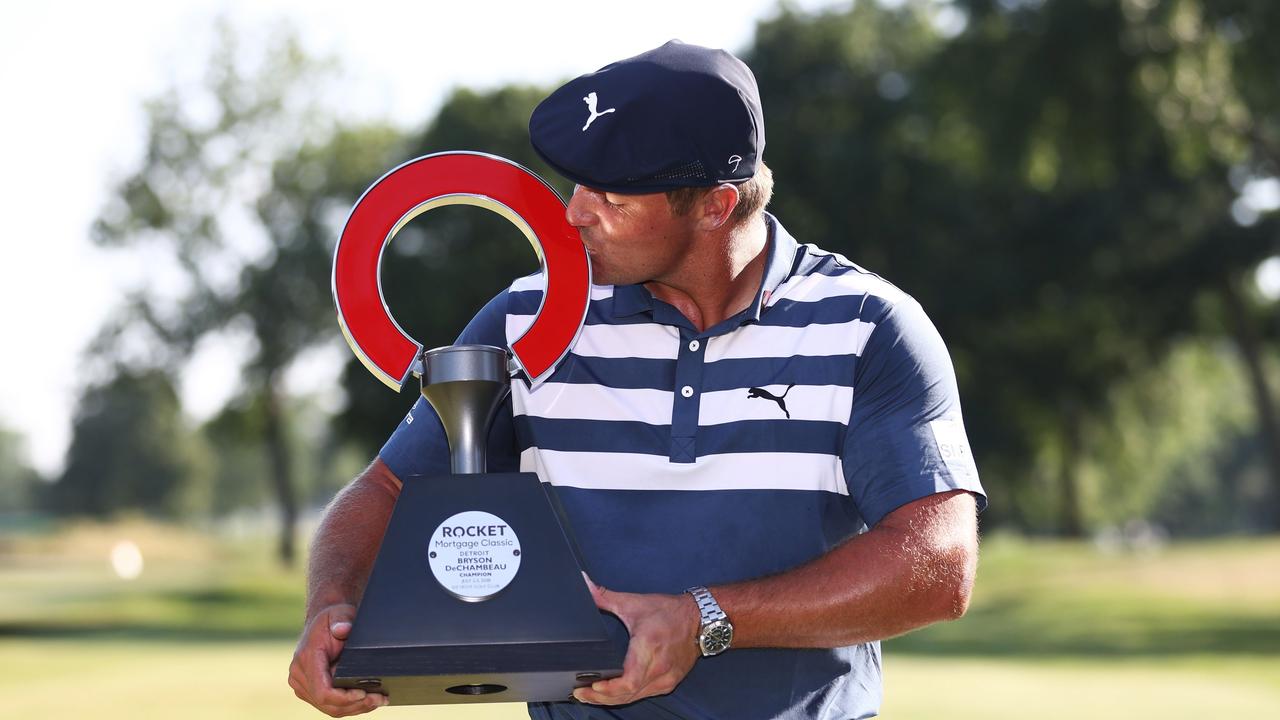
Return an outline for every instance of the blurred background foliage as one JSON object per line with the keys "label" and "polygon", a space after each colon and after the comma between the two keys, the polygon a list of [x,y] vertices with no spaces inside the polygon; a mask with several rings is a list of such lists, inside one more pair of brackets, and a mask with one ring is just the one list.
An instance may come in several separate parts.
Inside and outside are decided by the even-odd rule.
{"label": "blurred background foliage", "polygon": [[[1238,0],[917,0],[884,6],[870,1],[811,15],[783,4],[740,52],[757,74],[769,124],[766,158],[778,179],[772,210],[798,239],[847,255],[921,300],[948,342],[957,369],[970,437],[992,501],[983,525],[1034,535],[1099,536],[1140,530],[1182,536],[1273,532],[1280,528],[1280,424],[1277,420],[1280,161],[1279,4]],[[21,437],[0,427],[0,512],[6,518],[143,515],[191,521],[271,511],[280,530],[276,553],[288,564],[296,560],[299,518],[320,506],[376,453],[418,392],[390,393],[351,356],[331,387],[288,389],[287,373],[311,354],[341,346],[329,289],[331,253],[350,206],[375,179],[410,157],[468,148],[510,157],[552,181],[564,197],[572,190],[539,161],[527,142],[526,118],[550,87],[457,88],[420,128],[347,120],[317,102],[335,63],[308,56],[290,34],[248,58],[225,22],[202,87],[168,91],[149,102],[146,151],[114,188],[92,231],[95,241],[138,259],[179,267],[180,281],[158,283],[128,297],[85,354],[90,368],[62,475],[38,479],[22,460]],[[537,268],[516,228],[481,209],[450,207],[416,219],[391,243],[382,269],[388,303],[403,326],[427,347],[449,344],[473,313],[513,278]],[[247,347],[238,390],[219,414],[198,424],[185,414],[174,389],[196,349],[231,338]]]}

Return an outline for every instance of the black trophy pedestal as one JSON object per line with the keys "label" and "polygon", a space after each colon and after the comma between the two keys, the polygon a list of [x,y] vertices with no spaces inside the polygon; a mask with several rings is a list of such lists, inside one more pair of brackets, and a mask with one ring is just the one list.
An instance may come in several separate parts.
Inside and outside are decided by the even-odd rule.
{"label": "black trophy pedestal", "polygon": [[[603,617],[592,601],[556,501],[533,473],[406,477],[351,632],[335,668],[334,686],[386,693],[392,705],[568,700],[573,688],[620,675],[626,643],[610,639]],[[432,542],[445,520],[468,511],[480,511],[504,520],[519,541],[519,567],[510,583],[487,599],[466,601],[439,582],[429,563]],[[455,531],[461,542],[474,543],[479,552],[489,545],[499,546],[477,562],[493,564],[513,552],[505,538],[488,538],[482,525],[474,537]]]}

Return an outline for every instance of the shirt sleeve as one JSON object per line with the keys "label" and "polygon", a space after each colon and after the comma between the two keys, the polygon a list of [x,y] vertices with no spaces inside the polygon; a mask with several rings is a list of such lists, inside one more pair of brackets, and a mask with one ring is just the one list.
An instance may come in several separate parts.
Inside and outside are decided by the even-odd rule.
{"label": "shirt sleeve", "polygon": [[[447,439],[438,415],[424,397],[420,396],[379,452],[379,457],[400,480],[413,476],[445,475],[451,473]],[[456,340],[456,344],[480,344],[506,348],[505,328],[508,292],[504,289],[477,313]],[[516,472],[519,464],[513,425],[511,397],[509,393],[495,418],[488,440],[487,471],[492,472]]]}
{"label": "shirt sleeve", "polygon": [[883,302],[855,371],[853,404],[842,456],[845,479],[850,496],[867,526],[872,527],[896,508],[932,494],[958,489],[974,493],[981,511],[987,504],[966,436],[953,366],[943,340],[918,303],[907,296],[893,303]]}

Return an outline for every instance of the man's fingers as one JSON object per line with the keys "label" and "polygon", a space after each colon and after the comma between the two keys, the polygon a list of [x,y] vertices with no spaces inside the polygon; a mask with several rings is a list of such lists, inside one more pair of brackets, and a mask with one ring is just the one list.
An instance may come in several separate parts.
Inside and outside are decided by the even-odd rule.
{"label": "man's fingers", "polygon": [[686,627],[688,619],[683,616],[685,597],[636,594],[610,591],[588,583],[599,607],[615,613],[627,626],[632,636],[620,677],[594,682],[591,687],[575,689],[574,697],[582,702],[604,705],[615,705],[633,702],[641,698],[669,693],[683,680],[696,660],[696,651],[691,634]]}
{"label": "man's fingers", "polygon": [[604,588],[595,583],[583,572],[584,579],[591,594],[593,600],[600,609],[613,612],[613,608],[608,605],[612,602],[611,594]]}
{"label": "man's fingers", "polygon": [[588,687],[584,688],[578,688],[573,691],[573,699],[582,703],[597,705],[604,705],[611,704],[605,698]]}
{"label": "man's fingers", "polygon": [[643,671],[635,673],[625,673],[620,677],[595,682],[588,688],[583,688],[583,695],[594,699],[578,698],[598,704],[622,704],[653,695],[664,694],[673,688],[665,686],[670,683],[667,674],[650,664]]}
{"label": "man's fingers", "polygon": [[615,678],[596,681],[589,687],[576,689],[573,696],[580,701],[595,704],[613,705],[628,702],[636,698],[638,692],[646,682],[646,678],[653,660],[652,654],[645,646],[644,639],[636,638],[629,647],[623,666],[623,674]]}
{"label": "man's fingers", "polygon": [[632,623],[626,611],[626,598],[631,594],[622,592],[613,591],[596,584],[584,574],[588,587],[596,606],[600,609],[613,614],[622,620],[628,631],[632,631]]}
{"label": "man's fingers", "polygon": [[617,683],[623,678],[614,678],[613,680],[594,683],[591,687],[575,689],[574,698],[581,702],[600,705],[619,705],[629,703],[645,697],[668,693],[671,689],[654,682],[649,682],[639,688],[631,679],[621,683]]}
{"label": "man's fingers", "polygon": [[328,609],[327,615],[330,633],[336,640],[346,640],[351,630],[355,614],[354,606],[343,604],[334,606]]}
{"label": "man's fingers", "polygon": [[576,688],[572,696],[579,702],[597,705],[619,705],[629,702],[634,693],[630,692],[624,693],[604,692],[595,690],[594,687]]}
{"label": "man's fingers", "polygon": [[600,705],[616,705],[630,702],[636,695],[636,689],[629,684],[625,685],[618,685],[602,686],[597,690],[598,683],[590,687],[575,689],[574,698],[581,702]]}
{"label": "man's fingers", "polygon": [[332,658],[326,650],[322,648],[316,648],[307,657],[305,670],[306,676],[314,681],[323,681],[326,686],[331,685],[331,675],[330,668]]}
{"label": "man's fingers", "polygon": [[330,677],[327,671],[319,675],[309,675],[300,665],[296,664],[291,668],[289,683],[298,697],[331,716],[339,717],[367,712],[389,703],[387,696],[377,693],[369,693],[360,689],[332,688]]}
{"label": "man's fingers", "polygon": [[331,623],[330,628],[330,632],[333,638],[345,641],[349,634],[352,627],[352,623],[348,621],[336,621]]}
{"label": "man's fingers", "polygon": [[634,677],[624,675],[619,677],[593,683],[590,687],[591,692],[601,697],[626,697],[636,693],[638,687]]}
{"label": "man's fingers", "polygon": [[360,703],[368,698],[366,691],[359,689],[333,688],[326,683],[326,687],[310,687],[311,698],[317,705],[340,706],[346,706]]}
{"label": "man's fingers", "polygon": [[360,689],[333,688],[326,680],[323,687],[310,687],[309,697],[303,698],[327,714],[336,717],[367,712],[387,704],[389,701],[386,695],[375,693],[369,693]]}
{"label": "man's fingers", "polygon": [[357,688],[334,688],[332,682],[332,665],[340,653],[351,630],[356,608],[348,604],[337,604],[324,609],[311,620],[304,632],[291,664],[289,682],[297,696],[330,716],[339,717],[365,713],[388,703],[385,695],[367,692]]}
{"label": "man's fingers", "polygon": [[345,706],[350,705],[359,705],[369,699],[369,693],[357,688],[324,688],[317,692],[315,700],[323,705]]}
{"label": "man's fingers", "polygon": [[332,717],[343,717],[361,714],[370,712],[389,703],[387,696],[380,694],[370,693],[359,701],[339,704],[335,703],[325,703],[317,704],[316,707]]}
{"label": "man's fingers", "polygon": [[344,706],[358,703],[366,698],[366,691],[356,688],[346,689],[333,687],[328,655],[322,650],[316,650],[311,656],[311,661],[306,669],[308,689],[314,705],[323,705]]}

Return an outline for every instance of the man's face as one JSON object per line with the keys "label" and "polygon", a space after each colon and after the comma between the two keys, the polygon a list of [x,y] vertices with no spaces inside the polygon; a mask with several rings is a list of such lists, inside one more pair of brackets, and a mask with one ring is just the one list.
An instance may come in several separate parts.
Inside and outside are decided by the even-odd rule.
{"label": "man's face", "polygon": [[692,243],[695,220],[692,212],[682,216],[673,215],[665,193],[643,194],[620,194],[595,190],[585,186],[577,186],[566,210],[567,221],[579,230],[591,260],[594,283],[602,285],[624,285],[667,280],[678,271]]}

